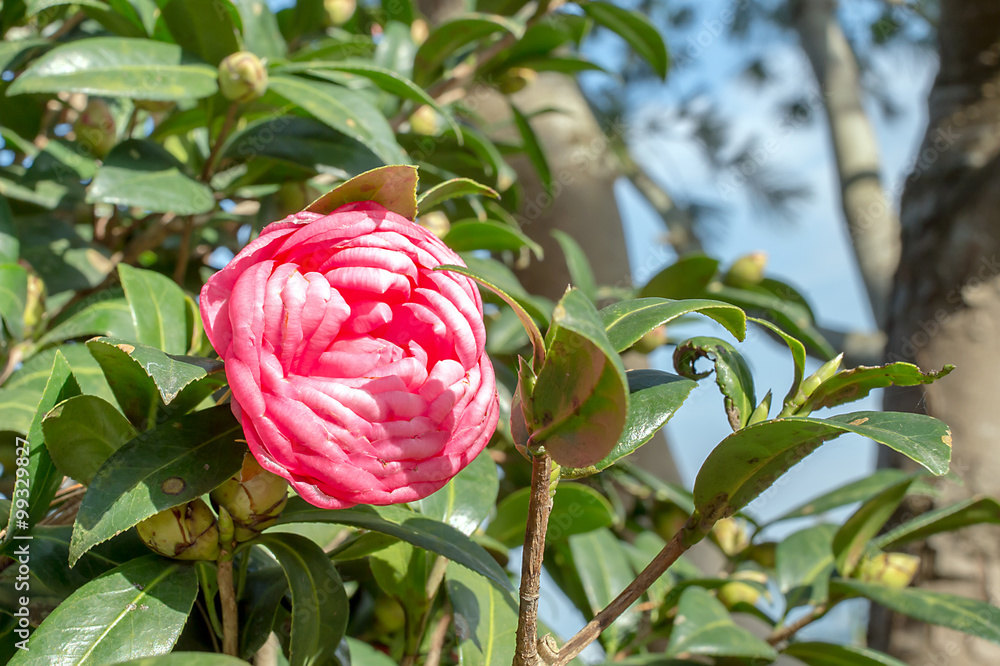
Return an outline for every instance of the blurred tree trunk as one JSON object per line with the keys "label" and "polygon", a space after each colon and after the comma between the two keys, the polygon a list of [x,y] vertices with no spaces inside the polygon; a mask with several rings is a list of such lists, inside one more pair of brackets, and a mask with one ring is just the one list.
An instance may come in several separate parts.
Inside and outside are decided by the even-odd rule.
{"label": "blurred tree trunk", "polygon": [[[814,72],[824,104],[838,172],[844,214],[877,327],[881,329],[885,324],[889,295],[899,256],[899,221],[895,214],[893,203],[886,198],[880,172],[881,165],[875,132],[862,104],[862,89],[855,55],[836,16],[837,0],[798,0],[792,3],[795,28]],[[820,103],[814,97],[811,102]]]}
{"label": "blurred tree trunk", "polygon": [[[924,368],[938,368],[949,362],[958,368],[948,378],[921,391],[897,389],[886,393],[885,409],[916,411],[922,409],[952,425],[954,443],[952,468],[965,484],[944,483],[939,503],[943,505],[977,494],[1000,495],[1000,425],[996,407],[1000,359],[1000,262],[1000,4],[994,0],[942,0],[939,28],[940,70],[929,98],[929,124],[916,166],[908,182],[902,205],[902,257],[891,301],[888,334],[888,360],[914,362]],[[995,526],[983,526],[932,538],[914,550],[923,557],[919,586],[1000,604],[1000,537]],[[986,665],[1000,663],[1000,647],[956,632],[922,624],[878,610],[873,615],[869,638],[874,647],[887,650],[908,664]]]}

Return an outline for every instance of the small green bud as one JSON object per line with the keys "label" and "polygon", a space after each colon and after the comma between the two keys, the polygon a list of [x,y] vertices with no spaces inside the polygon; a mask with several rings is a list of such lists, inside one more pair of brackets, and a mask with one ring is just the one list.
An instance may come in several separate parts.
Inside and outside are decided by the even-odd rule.
{"label": "small green bud", "polygon": [[731,557],[740,553],[750,545],[750,537],[742,519],[726,518],[718,521],[714,526],[712,534],[715,542],[726,555]]}
{"label": "small green bud", "polygon": [[759,284],[763,279],[768,258],[766,253],[757,251],[740,257],[730,267],[723,280],[727,285],[738,286],[750,284]]}
{"label": "small green bud", "polygon": [[242,542],[254,538],[264,529],[274,524],[287,502],[288,481],[263,469],[251,454],[246,453],[241,471],[222,484],[211,493],[211,498],[231,516],[235,529],[235,541]]}
{"label": "small green bud", "polygon": [[44,315],[46,294],[45,285],[43,281],[33,270],[29,270],[27,277],[27,295],[25,308],[23,316],[24,323],[28,332],[34,331],[41,322]]}
{"label": "small green bud", "polygon": [[268,83],[268,74],[261,60],[253,53],[242,51],[231,54],[223,59],[218,68],[218,76],[220,91],[225,98],[231,101],[242,103],[250,102],[259,98],[265,93]]}
{"label": "small green bud", "polygon": [[216,560],[220,554],[219,541],[219,533],[215,517],[206,503],[199,498],[185,504],[162,511],[137,524],[137,532],[144,543],[155,552],[164,556],[182,560]]}
{"label": "small green bud", "polygon": [[[801,407],[812,394],[822,383],[831,378],[839,371],[843,358],[843,352],[841,354],[825,363],[815,372],[804,380],[803,380],[795,397],[790,404],[795,407]],[[801,415],[808,415],[797,409],[791,413]]]}
{"label": "small green bud", "polygon": [[770,389],[761,402],[754,410],[751,414],[747,422],[747,426],[755,424],[767,420],[770,410],[772,399],[772,393]]}
{"label": "small green bud", "polygon": [[427,21],[423,19],[417,18],[412,22],[410,31],[412,40],[416,46],[422,45],[426,40],[429,35],[429,25]]}
{"label": "small green bud", "polygon": [[78,116],[74,124],[74,132],[78,143],[97,158],[103,159],[117,143],[116,125],[111,108],[105,100],[98,98],[90,98],[85,108]]}
{"label": "small green bud", "polygon": [[767,576],[762,572],[751,570],[742,570],[733,574],[728,582],[717,591],[717,598],[728,608],[733,608],[736,604],[743,603],[754,605],[762,595],[761,590],[745,581],[767,584]]}
{"label": "small green bud", "polygon": [[440,131],[444,122],[441,117],[434,109],[427,105],[423,105],[411,114],[409,118],[410,129],[413,133],[422,135],[431,136],[437,135]]}
{"label": "small green bud", "polygon": [[529,85],[537,81],[538,76],[536,71],[528,68],[515,67],[508,70],[500,79],[498,83],[498,87],[501,92],[508,95],[521,91]]}
{"label": "small green bud", "polygon": [[324,0],[323,4],[326,16],[326,21],[328,26],[337,27],[341,26],[348,22],[353,16],[357,7],[357,0]]}
{"label": "small green bud", "polygon": [[639,341],[635,343],[632,350],[644,354],[648,354],[666,344],[668,340],[666,326],[662,325],[651,330],[642,336]]}

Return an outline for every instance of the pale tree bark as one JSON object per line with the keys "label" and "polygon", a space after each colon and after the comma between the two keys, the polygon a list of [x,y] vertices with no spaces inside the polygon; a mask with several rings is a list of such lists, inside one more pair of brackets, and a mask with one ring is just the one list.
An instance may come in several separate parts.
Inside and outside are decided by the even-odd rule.
{"label": "pale tree bark", "polygon": [[899,223],[892,201],[887,200],[880,173],[881,164],[875,132],[862,104],[862,89],[856,57],[836,17],[837,0],[798,0],[793,3],[794,25],[814,72],[824,104],[838,173],[843,211],[859,266],[867,291],[876,325],[880,330],[885,324],[889,294],[899,255]]}
{"label": "pale tree bark", "polygon": [[[937,504],[946,505],[978,493],[1000,496],[1000,420],[997,416],[1000,360],[1000,108],[1000,4],[994,0],[942,0],[939,28],[941,67],[929,99],[929,123],[917,164],[904,193],[902,209],[902,257],[891,301],[888,335],[888,359],[915,362],[923,368],[938,368],[949,362],[957,367],[949,377],[923,390],[894,390],[886,393],[885,409],[914,411],[921,408],[950,424],[953,432],[953,469],[965,484],[944,483]],[[1000,606],[1000,533],[993,525],[933,537],[916,551],[923,557],[920,586],[987,601]],[[887,650],[908,664],[984,665],[1000,663],[1000,647],[950,630],[925,625],[880,611],[875,613],[870,631],[872,645]]]}

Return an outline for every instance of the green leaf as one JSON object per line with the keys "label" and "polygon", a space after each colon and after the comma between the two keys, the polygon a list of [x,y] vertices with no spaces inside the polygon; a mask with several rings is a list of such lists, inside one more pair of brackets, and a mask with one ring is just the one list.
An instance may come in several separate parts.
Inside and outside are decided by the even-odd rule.
{"label": "green leaf", "polygon": [[690,587],[682,594],[668,645],[665,652],[666,656],[676,657],[683,654],[713,657],[739,657],[772,661],[778,656],[774,648],[745,629],[736,625],[723,605],[707,591],[698,587]]}
{"label": "green leaf", "polygon": [[182,53],[181,47],[152,40],[111,37],[97,37],[74,41],[56,47],[37,60],[10,85],[6,94],[74,92],[113,97],[170,101],[208,97],[218,90],[216,69],[191,59]]}
{"label": "green leaf", "polygon": [[1000,524],[1000,503],[996,498],[976,496],[955,504],[925,513],[896,527],[874,540],[873,547],[886,550],[924,539],[934,534],[950,531],[977,524]]}
{"label": "green leaf", "polygon": [[104,8],[106,6],[96,0],[24,0],[25,10],[26,16],[34,16],[47,9],[58,6],[70,5],[89,6]]}
{"label": "green leaf", "polygon": [[422,514],[453,526],[464,534],[471,535],[490,514],[496,502],[499,486],[499,482],[496,465],[487,451],[483,451],[464,469],[438,491],[418,502],[417,506]]}
{"label": "green leaf", "polygon": [[203,652],[173,652],[168,654],[152,657],[136,659],[125,662],[120,662],[115,666],[245,666],[246,662],[236,658],[220,654],[215,654]]}
{"label": "green leaf", "polygon": [[111,298],[96,302],[74,314],[47,332],[38,342],[40,347],[57,342],[98,335],[116,337],[127,339],[136,339],[136,332],[131,310],[124,298]]}
{"label": "green leaf", "polygon": [[954,595],[913,588],[895,588],[853,580],[836,579],[831,582],[831,589],[852,596],[862,596],[890,610],[913,618],[924,623],[946,627],[1000,644],[1000,608],[983,601]]}
{"label": "green leaf", "polygon": [[905,455],[937,475],[947,473],[950,456],[950,429],[940,421],[924,415],[899,413],[856,412],[823,419],[794,417],[765,422],[749,426],[730,435],[713,450],[703,465],[695,482],[694,495],[699,519],[707,526],[742,509],[789,469],[826,441],[848,432],[853,432],[872,439]]}
{"label": "green leaf", "polygon": [[470,666],[492,666],[498,664],[507,664],[513,662],[518,615],[517,605],[510,592],[499,590],[481,577],[452,563],[448,565],[446,572],[446,589],[454,611],[455,630],[458,637],[458,647],[461,663]]}
{"label": "green leaf", "polygon": [[746,317],[739,308],[719,301],[695,299],[677,301],[664,298],[649,297],[619,302],[604,308],[600,312],[609,338],[616,351],[620,352],[631,347],[648,332],[681,316],[696,312],[711,318],[723,326],[739,340],[743,340],[746,332]]}
{"label": "green leaf", "polygon": [[648,62],[662,80],[666,77],[669,61],[666,46],[662,37],[657,30],[644,15],[606,2],[590,1],[580,5],[584,12],[597,22],[623,38],[639,56]]}
{"label": "green leaf", "polygon": [[560,478],[579,478],[591,475],[608,468],[646,443],[669,421],[697,385],[695,381],[657,370],[641,369],[627,371],[629,387],[629,408],[624,430],[616,445],[609,454],[595,465],[585,468],[561,468]]}
{"label": "green leaf", "polygon": [[554,230],[550,233],[556,240],[563,252],[569,273],[572,285],[578,288],[593,302],[597,302],[597,282],[589,261],[581,246],[568,234],[560,230]]}
{"label": "green leaf", "polygon": [[500,196],[494,189],[468,178],[454,178],[438,184],[422,193],[417,200],[417,205],[421,215],[439,206],[445,201],[464,196],[483,196],[499,200]]}
{"label": "green leaf", "polygon": [[601,318],[588,298],[579,290],[569,289],[554,310],[552,323],[546,337],[546,355],[529,398],[524,405],[524,413],[530,436],[529,445],[542,445],[554,461],[563,466],[578,468],[595,465],[611,453],[623,432],[628,412],[628,382],[621,359],[608,340]]}
{"label": "green leaf", "polygon": [[793,657],[810,666],[906,666],[904,663],[888,655],[866,647],[815,642],[792,643],[783,650],[781,654]]}
{"label": "green leaf", "polygon": [[91,581],[75,592],[52,612],[32,634],[28,643],[28,650],[18,651],[10,662],[11,666],[27,666],[35,664],[50,666],[65,666],[88,663],[107,664],[169,652],[177,640],[190,612],[198,590],[195,568],[187,564],[149,555],[125,563]]}
{"label": "green leaf", "polygon": [[896,511],[914,480],[912,476],[890,486],[864,503],[841,527],[834,537],[832,548],[837,569],[841,576],[848,577],[855,569],[869,546],[869,541],[876,536]]}
{"label": "green leaf", "polygon": [[523,28],[513,21],[497,15],[470,13],[447,21],[435,27],[416,53],[414,69],[414,80],[419,86],[424,86],[433,81],[446,60],[465,46],[500,32],[505,32],[519,38],[523,32]]}
{"label": "green leaf", "polygon": [[171,280],[163,275],[152,271],[135,268],[125,264],[120,264],[118,270],[125,296],[131,311],[136,333],[136,341],[156,348],[168,354],[185,354],[188,350],[190,343],[184,327],[178,325],[186,319],[186,304],[184,292]]}
{"label": "green leaf", "polygon": [[526,58],[517,62],[517,67],[529,69],[538,72],[557,72],[563,74],[574,74],[584,71],[595,71],[608,72],[605,68],[598,64],[581,56],[568,54],[558,57]]}
{"label": "green leaf", "polygon": [[[589,487],[578,483],[559,483],[556,489],[545,542],[551,543],[611,525],[616,521],[613,507],[601,494]],[[497,515],[486,528],[486,534],[510,549],[524,542],[530,494],[530,488],[521,488],[504,498],[497,507]]]}
{"label": "green leaf", "polygon": [[887,468],[875,471],[870,475],[844,485],[807,502],[771,522],[775,522],[808,516],[819,515],[836,508],[857,502],[866,501],[888,487],[894,484],[907,475],[903,470]]}
{"label": "green leaf", "polygon": [[[589,605],[587,617],[591,618],[604,608],[633,581],[634,575],[628,556],[622,544],[608,528],[602,528],[582,534],[578,534],[569,538],[569,545],[577,572]],[[634,632],[638,625],[640,614],[633,609],[625,612],[602,634],[602,641],[608,653],[613,654],[624,644],[628,636]]]}
{"label": "green leaf", "polygon": [[240,50],[237,27],[233,15],[240,16],[234,10],[233,4],[227,0],[169,0],[161,5],[162,11],[161,15],[175,42],[184,50],[198,55],[210,64],[217,65],[225,57]]}
{"label": "green leaf", "polygon": [[510,588],[510,583],[506,575],[493,558],[480,546],[451,526],[428,518],[404,508],[396,506],[378,507],[362,506],[339,510],[323,510],[310,505],[300,498],[291,498],[277,521],[278,525],[313,522],[342,524],[387,534],[429,551],[435,552],[488,578],[505,590]]}
{"label": "green leaf", "polygon": [[[550,198],[554,197],[553,190],[553,175],[543,148],[529,120],[514,104],[510,105],[515,124],[521,138],[523,151],[527,156],[538,175],[545,192]],[[589,285],[581,283],[575,286],[583,288]],[[566,253],[565,244],[563,248]]]}
{"label": "green leaf", "polygon": [[269,78],[269,90],[291,103],[300,107],[316,118],[338,131],[364,144],[388,164],[406,163],[408,159],[395,140],[394,132],[381,112],[360,95],[344,87],[331,83],[317,81],[295,76],[276,74]]}
{"label": "green leaf", "polygon": [[240,656],[248,661],[266,641],[275,625],[277,612],[283,598],[289,587],[284,571],[275,562],[272,556],[259,549],[243,550],[243,556],[250,558],[242,594],[238,605]]}
{"label": "green leaf", "polygon": [[307,538],[292,534],[263,534],[257,542],[268,549],[276,558],[285,572],[292,595],[292,612],[289,662],[291,666],[317,665],[328,664],[346,630],[348,617],[348,599],[339,575],[327,556],[320,547]]}
{"label": "green leaf", "polygon": [[228,404],[183,416],[158,428],[142,433],[114,452],[96,473],[82,501],[74,527],[70,556],[70,567],[88,550],[160,511],[185,503],[214,489],[241,468],[246,450],[240,426],[232,416]]}
{"label": "green leaf", "polygon": [[955,366],[945,365],[940,372],[923,373],[917,366],[901,361],[883,366],[873,367],[862,366],[839,372],[825,381],[813,391],[800,409],[805,413],[827,407],[832,407],[859,400],[869,395],[872,390],[892,386],[912,386],[931,383],[947,375],[953,370]]}
{"label": "green leaf", "polygon": [[308,206],[305,210],[320,214],[328,214],[345,204],[354,202],[373,201],[409,220],[415,219],[417,210],[416,196],[417,180],[417,168],[412,166],[398,165],[377,168],[354,177],[325,194]]}
{"label": "green leaf", "polygon": [[103,462],[122,445],[136,436],[136,431],[118,409],[100,397],[89,395],[78,395],[60,403],[45,416],[42,424],[46,445],[53,462],[61,474],[88,485]]}
{"label": "green leaf", "polygon": [[26,269],[15,263],[9,264],[0,264],[0,318],[6,328],[14,338],[18,340],[23,339],[25,332],[25,315],[28,286],[28,275]]}
{"label": "green leaf", "polygon": [[20,242],[18,238],[17,231],[13,221],[13,214],[5,198],[0,197],[0,263],[16,263],[19,257],[20,251]]}
{"label": "green leaf", "polygon": [[106,158],[89,187],[86,199],[88,203],[106,203],[136,207],[145,211],[188,215],[205,213],[214,209],[215,202],[211,189],[184,174],[184,166],[165,149],[151,141],[130,139],[117,145]]}
{"label": "green leaf", "polygon": [[396,666],[396,663],[387,655],[368,644],[358,640],[348,637],[346,640],[349,646],[352,663],[361,666]]}
{"label": "green leaf", "polygon": [[806,359],[806,351],[804,345],[799,341],[786,333],[770,322],[755,318],[748,318],[753,322],[769,331],[781,339],[789,349],[793,362],[793,381],[783,400],[783,405],[789,405],[798,393],[804,374]]}
{"label": "green leaf", "polygon": [[837,527],[827,524],[820,524],[794,533],[777,544],[775,556],[775,566],[779,588],[786,598],[787,608],[793,608],[805,604],[819,605],[827,600],[828,596],[829,579],[834,570],[834,562],[832,544]]}
{"label": "green leaf", "polygon": [[[510,278],[514,281],[504,280],[505,274],[489,270],[492,265],[485,263],[476,263],[465,260],[473,266],[443,265],[436,270],[446,270],[455,272],[469,277],[501,298],[514,311],[528,335],[533,348],[534,356],[534,367],[541,368],[545,355],[545,343],[540,331],[530,312],[539,315],[544,319],[544,315],[535,307],[512,274]],[[514,291],[509,290],[511,286],[516,287]],[[487,271],[482,270],[487,267]]]}
{"label": "green leaf", "polygon": [[543,248],[518,229],[509,225],[489,220],[481,221],[471,219],[457,222],[451,226],[448,232],[442,239],[449,247],[458,252],[477,250],[488,250],[496,252],[507,250],[516,251],[524,247],[529,248],[540,260],[543,255]]}
{"label": "green leaf", "polygon": [[639,295],[644,298],[649,297],[656,297],[670,299],[686,299],[700,296],[712,281],[718,271],[719,261],[702,254],[693,254],[683,256],[651,278],[641,290]]}
{"label": "green leaf", "polygon": [[702,358],[708,358],[713,361],[716,375],[716,382],[724,398],[724,403],[729,423],[734,431],[746,426],[757,404],[752,374],[743,356],[728,343],[718,338],[706,337],[696,337],[683,342],[676,347],[673,359],[675,367],[680,375],[693,379],[700,379],[707,376],[708,372],[698,372],[695,368],[696,362]]}
{"label": "green leaf", "polygon": [[[27,500],[28,504],[26,511],[16,504],[12,506],[2,549],[8,554],[15,534],[24,534],[43,517],[48,513],[49,505],[61,483],[62,479],[51,459],[45,444],[42,428],[42,421],[45,414],[60,402],[80,393],[80,387],[66,359],[60,352],[56,351],[40,400],[37,404],[27,435],[27,444],[28,465],[20,468],[27,470],[27,477],[30,481]],[[15,499],[24,498],[19,492],[15,492]],[[23,447],[24,439],[16,443]]]}
{"label": "green leaf", "polygon": [[283,57],[287,54],[288,48],[278,26],[277,20],[265,0],[233,0],[241,19],[243,27],[243,40],[246,49],[254,53],[261,58],[273,61]]}

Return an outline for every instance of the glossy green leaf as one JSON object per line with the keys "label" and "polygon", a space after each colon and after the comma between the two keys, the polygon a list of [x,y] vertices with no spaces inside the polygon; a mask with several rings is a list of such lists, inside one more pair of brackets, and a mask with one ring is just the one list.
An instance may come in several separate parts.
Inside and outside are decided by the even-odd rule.
{"label": "glossy green leaf", "polygon": [[[618,538],[606,527],[582,534],[578,534],[569,538],[569,545],[577,572],[589,605],[587,616],[591,618],[617,597],[633,579],[635,575],[626,552]],[[641,615],[634,608],[625,612],[607,629],[602,633],[601,640],[607,652],[615,653],[636,630]]]}
{"label": "glossy green leaf", "polygon": [[269,90],[291,103],[300,107],[316,118],[338,131],[364,144],[388,164],[406,163],[408,159],[397,143],[392,129],[382,113],[359,94],[344,87],[331,83],[312,80],[292,75],[275,74],[269,78]]}
{"label": "glossy green leaf", "polygon": [[136,339],[136,330],[128,303],[122,298],[112,298],[96,302],[76,313],[48,331],[39,341],[39,345],[43,346],[56,342],[98,335],[116,337],[127,339]]}
{"label": "glossy green leaf", "polygon": [[428,568],[427,552],[414,547],[410,544],[402,541],[397,542],[372,554],[367,562],[377,584],[385,593],[399,601],[408,614],[418,616],[426,611],[428,602],[426,596]]}
{"label": "glossy green leaf", "polygon": [[628,382],[621,359],[608,340],[600,317],[589,299],[579,290],[569,289],[555,308],[552,323],[546,337],[546,354],[544,362],[538,370],[535,385],[524,405],[524,414],[530,435],[529,444],[543,446],[554,461],[563,466],[579,468],[595,465],[611,453],[623,431],[628,412]]}
{"label": "glossy green leaf", "polygon": [[184,328],[178,324],[186,319],[186,303],[184,293],[172,280],[157,272],[135,268],[125,264],[120,264],[118,270],[125,296],[131,311],[136,333],[136,341],[156,348],[168,354],[187,354],[190,342]]}
{"label": "glossy green leaf", "polygon": [[[505,274],[490,269],[501,264],[477,263],[466,260],[472,266],[442,265],[436,270],[447,270],[456,272],[471,278],[504,301],[514,311],[528,335],[534,354],[534,367],[541,368],[545,353],[545,343],[533,315],[544,316],[530,300],[511,273],[510,280],[504,280]],[[512,285],[517,290],[511,290]]]}
{"label": "glossy green leaf", "polygon": [[496,252],[507,250],[516,251],[526,247],[532,251],[537,258],[541,259],[543,254],[543,248],[518,229],[509,225],[489,220],[484,222],[472,219],[457,222],[451,226],[448,232],[442,239],[449,247],[458,252],[477,250],[488,250]]}
{"label": "glossy green leaf", "polygon": [[70,556],[70,566],[89,549],[160,511],[185,503],[214,489],[241,468],[246,449],[241,428],[232,416],[228,404],[186,415],[139,435],[114,452],[98,470],[83,498],[74,527]]}
{"label": "glossy green leaf", "polygon": [[462,565],[491,580],[502,588],[509,589],[510,583],[505,573],[485,550],[453,527],[401,507],[394,506],[380,507],[360,506],[349,509],[335,510],[326,510],[315,508],[299,498],[291,498],[277,522],[279,525],[308,522],[320,522],[347,525],[378,532],[398,538],[420,548],[434,552]]}
{"label": "glossy green leaf", "polygon": [[240,50],[240,44],[237,25],[234,20],[234,15],[239,16],[234,10],[233,3],[226,0],[168,0],[161,4],[161,15],[175,42],[187,52],[196,54],[210,64],[217,65],[225,57]]}
{"label": "glossy green leaf", "polygon": [[866,647],[816,642],[792,643],[781,651],[783,655],[791,656],[809,666],[906,666],[904,663],[888,655]]}
{"label": "glossy green leaf", "polygon": [[86,16],[100,24],[113,34],[131,38],[145,38],[153,34],[159,13],[159,8],[155,0],[108,0],[109,7],[100,7],[89,5],[83,8]]}
{"label": "glossy green leaf", "polygon": [[49,45],[48,40],[35,38],[13,39],[9,38],[0,43],[0,70],[14,70],[16,66],[26,54],[37,48]]}
{"label": "glossy green leaf", "polygon": [[292,612],[289,662],[290,666],[321,665],[329,663],[346,630],[349,610],[347,596],[340,577],[330,560],[319,546],[304,537],[292,534],[263,534],[258,542],[270,551],[279,562],[287,577],[292,599]]}
{"label": "glossy green leaf", "polygon": [[24,0],[25,7],[27,16],[33,16],[47,9],[58,6],[71,5],[104,7],[104,5],[96,0]]}
{"label": "glossy green leaf", "polygon": [[70,398],[60,403],[45,416],[42,425],[47,449],[54,464],[61,474],[88,485],[103,462],[115,451],[138,434],[123,414],[115,407],[100,397],[89,395],[78,395]]}
{"label": "glossy green leaf", "polygon": [[505,32],[517,37],[523,32],[521,26],[513,21],[497,15],[485,14],[466,14],[444,22],[435,27],[416,53],[414,79],[418,85],[425,86],[432,81],[446,60],[467,45],[486,38],[499,32]]}
{"label": "glossy green leaf", "polygon": [[168,653],[177,640],[190,612],[198,590],[195,568],[188,564],[149,555],[125,563],[91,581],[76,591],[53,611],[31,635],[27,650],[17,652],[9,664],[16,666],[40,665],[55,666],[86,664],[112,664],[126,660]]}
{"label": "glossy green leaf", "polygon": [[793,362],[793,381],[783,400],[783,405],[788,405],[797,394],[803,378],[804,374],[807,353],[803,344],[770,322],[755,318],[748,318],[753,322],[769,331],[783,341],[789,349]]}
{"label": "glossy green leaf", "polygon": [[862,596],[888,609],[926,623],[951,628],[995,643],[1000,644],[1000,608],[983,601],[949,594],[914,588],[896,588],[848,579],[837,579],[831,582],[831,589],[853,596]]}
{"label": "glossy green leaf", "polygon": [[666,46],[660,33],[643,14],[617,6],[607,2],[591,1],[581,5],[582,10],[597,22],[623,38],[639,56],[648,62],[661,79],[666,77],[669,61]]}
{"label": "glossy green leaf", "polygon": [[838,572],[844,577],[850,576],[869,547],[869,541],[877,535],[899,507],[914,479],[910,476],[890,486],[868,500],[851,515],[835,535],[832,546],[834,557]]}
{"label": "glossy green leaf", "polygon": [[451,525],[464,534],[471,535],[490,514],[496,502],[499,486],[497,468],[488,451],[483,451],[464,469],[460,472],[440,490],[419,501],[417,505],[422,514],[434,519]]}
{"label": "glossy green leaf", "polygon": [[878,548],[884,550],[898,547],[942,532],[951,531],[978,524],[1000,524],[1000,503],[996,498],[976,496],[950,506],[943,507],[920,515],[913,519],[899,525],[874,540],[873,545]]}
{"label": "glossy green leaf", "polygon": [[835,569],[832,544],[837,529],[834,525],[821,524],[795,532],[777,544],[775,556],[775,566],[779,588],[786,598],[787,607],[792,608],[805,604],[819,605],[828,599],[829,578]]}
{"label": "glossy green leaf", "polygon": [[349,647],[351,658],[351,663],[360,666],[396,666],[396,663],[387,655],[368,644],[358,640],[348,637],[346,640]]}
{"label": "glossy green leaf", "polygon": [[447,591],[454,613],[454,625],[458,640],[458,649],[462,664],[472,666],[488,666],[511,663],[514,657],[515,637],[518,620],[518,606],[510,592],[500,590],[481,577],[453,563],[447,567],[445,582]]}
{"label": "glossy green leaf", "polygon": [[254,53],[261,58],[273,61],[285,56],[288,49],[284,39],[279,29],[277,21],[266,0],[232,0],[240,15],[243,28],[243,36],[244,48]]}
{"label": "glossy green leaf", "polygon": [[701,254],[693,254],[681,257],[675,262],[652,277],[640,291],[639,296],[644,298],[655,297],[670,299],[689,299],[702,295],[718,271],[719,261]]}
{"label": "glossy green leaf", "polygon": [[753,379],[749,366],[743,357],[732,345],[718,338],[706,337],[690,338],[676,347],[673,358],[675,367],[680,375],[693,379],[699,379],[707,376],[708,372],[698,372],[695,367],[697,361],[702,358],[709,358],[714,364],[716,382],[723,396],[726,413],[731,427],[735,431],[746,426],[757,404]]}
{"label": "glossy green leaf", "polygon": [[216,68],[191,59],[176,45],[151,40],[113,37],[96,37],[69,42],[56,47],[32,63],[8,88],[7,94],[72,92],[137,99],[160,100],[179,100],[208,97],[218,91]]}
{"label": "glossy green leaf", "polygon": [[183,165],[165,149],[151,141],[131,139],[118,144],[106,158],[88,189],[87,203],[105,203],[136,207],[146,211],[187,215],[206,213],[215,208],[215,201],[211,189],[184,174]]}
{"label": "glossy green leaf", "polygon": [[13,219],[13,214],[8,203],[5,199],[0,198],[0,263],[16,263],[20,254],[20,242],[18,238],[17,231]]}
{"label": "glossy green leaf", "polygon": [[822,444],[847,432],[853,432],[872,439],[905,455],[937,475],[947,473],[950,456],[950,429],[940,421],[924,415],[903,413],[855,412],[824,419],[794,417],[759,423],[733,433],[715,448],[704,463],[695,482],[694,493],[699,518],[703,521],[703,530],[720,518],[732,515],[759,495],[789,469]]}
{"label": "glossy green leaf", "polygon": [[499,200],[500,196],[494,189],[467,178],[456,178],[442,182],[421,193],[417,201],[417,205],[421,215],[440,206],[443,202],[460,197],[469,196],[487,197]]}
{"label": "glossy green leaf", "polygon": [[669,642],[665,652],[665,656],[694,655],[713,657],[739,657],[772,661],[777,659],[777,653],[772,647],[735,623],[722,603],[701,587],[691,587],[686,589],[680,599]]}
{"label": "glossy green leaf", "polygon": [[[28,489],[28,506],[26,510],[14,505],[10,514],[2,550],[8,555],[14,536],[25,533],[48,513],[49,505],[61,483],[62,477],[53,463],[46,447],[42,428],[43,416],[57,404],[80,393],[80,387],[65,358],[58,350],[55,355],[43,390],[27,433],[28,465],[20,469],[27,469]],[[25,496],[20,492],[25,486],[15,484],[15,499],[21,499]]]}
{"label": "glossy green leaf", "polygon": [[538,58],[526,58],[517,62],[517,67],[524,68],[540,72],[557,72],[563,74],[574,74],[585,71],[595,71],[608,72],[605,68],[592,61],[580,56],[567,54],[562,56]]}
{"label": "glossy green leaf", "polygon": [[897,482],[908,474],[902,470],[891,468],[876,470],[870,475],[844,485],[807,502],[776,519],[772,522],[822,514],[833,509],[853,503],[866,501],[891,485]]}
{"label": "glossy green leaf", "polygon": [[619,352],[629,348],[650,331],[684,315],[697,312],[711,318],[723,326],[739,340],[743,340],[746,333],[746,318],[741,309],[729,304],[711,300],[695,299],[677,301],[664,298],[650,297],[619,302],[604,308],[600,311],[608,336],[614,347]]}
{"label": "glossy green leaf", "polygon": [[[664,600],[662,610],[670,609],[677,605],[686,590],[693,588],[697,588],[705,590],[716,590],[720,589],[732,581],[729,577],[725,578],[703,578],[695,576],[691,577],[685,576],[679,580],[668,590]],[[765,584],[745,579],[740,582],[756,589],[762,596],[769,593]],[[692,574],[700,574],[697,566],[688,562],[687,566],[694,567]]]}
{"label": "glossy green leaf", "polygon": [[275,562],[273,558],[258,548],[245,552],[244,556],[251,558],[248,567],[242,595],[239,600],[238,608],[240,649],[240,657],[249,660],[266,641],[275,625],[278,609],[289,586],[285,573]]}
{"label": "glossy green leaf", "polygon": [[606,457],[594,465],[586,468],[562,468],[560,474],[562,478],[578,478],[596,473],[611,466],[650,440],[672,417],[697,385],[695,381],[657,370],[642,369],[627,371],[629,387],[629,403],[627,419],[621,436],[617,444]]}
{"label": "glossy green leaf", "polygon": [[801,409],[806,413],[826,407],[832,407],[859,400],[869,395],[872,390],[892,386],[912,386],[931,383],[947,375],[953,370],[955,366],[947,365],[938,372],[923,373],[917,366],[901,361],[883,366],[873,367],[862,366],[839,372],[825,381],[811,393]]}
{"label": "glossy green leaf", "polygon": [[[545,151],[528,118],[513,104],[509,104],[512,113],[515,125],[521,137],[522,149],[537,173],[542,186],[549,197],[554,197],[553,190],[553,175]],[[579,288],[585,288],[587,284],[576,284]]]}
{"label": "glossy green leaf", "polygon": [[417,169],[411,166],[398,165],[377,168],[354,177],[325,194],[308,206],[306,210],[314,213],[327,214],[347,203],[367,201],[373,201],[394,212],[410,220],[416,219],[416,205]]}
{"label": "glossy green leaf", "polygon": [[168,654],[152,657],[142,658],[118,663],[114,666],[244,666],[247,662],[226,655],[201,652],[173,652]]}
{"label": "glossy green leaf", "polygon": [[568,234],[559,230],[553,230],[552,234],[562,250],[568,269],[572,285],[580,289],[591,301],[596,302],[597,298],[597,282],[589,260],[580,245]]}
{"label": "glossy green leaf", "polygon": [[[578,483],[559,483],[556,489],[545,542],[551,543],[611,525],[615,520],[614,511],[610,504],[601,494],[589,487]],[[504,498],[497,507],[497,514],[486,528],[486,534],[511,548],[524,543],[530,493],[530,488],[521,488]]]}
{"label": "glossy green leaf", "polygon": [[26,270],[21,266],[15,263],[0,264],[0,318],[6,328],[15,339],[20,340],[25,336],[25,324],[24,319],[27,299],[28,283],[28,275]]}

